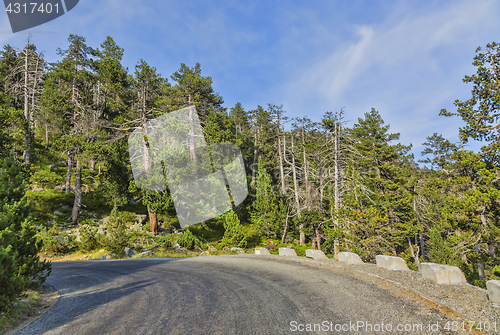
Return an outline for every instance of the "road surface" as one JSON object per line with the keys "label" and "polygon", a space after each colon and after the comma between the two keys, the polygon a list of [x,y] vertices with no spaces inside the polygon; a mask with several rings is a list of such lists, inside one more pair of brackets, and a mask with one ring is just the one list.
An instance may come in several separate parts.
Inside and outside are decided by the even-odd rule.
{"label": "road surface", "polygon": [[338,269],[329,269],[278,259],[274,256],[215,256],[173,259],[144,259],[62,262],[53,263],[53,271],[46,283],[58,289],[61,296],[58,302],[44,315],[16,334],[23,334],[207,334],[363,334],[408,334],[458,334],[444,330],[448,317],[422,300],[410,295],[403,289],[355,278]]}

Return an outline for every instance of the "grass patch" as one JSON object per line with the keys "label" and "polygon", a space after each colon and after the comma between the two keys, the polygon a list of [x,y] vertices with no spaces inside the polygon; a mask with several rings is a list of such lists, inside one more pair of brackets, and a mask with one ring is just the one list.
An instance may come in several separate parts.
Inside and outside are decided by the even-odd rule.
{"label": "grass patch", "polygon": [[41,294],[40,290],[24,291],[16,300],[12,302],[6,310],[0,314],[0,335],[7,333],[10,330],[15,328],[25,321],[30,317],[38,315],[40,309],[44,307],[40,302]]}

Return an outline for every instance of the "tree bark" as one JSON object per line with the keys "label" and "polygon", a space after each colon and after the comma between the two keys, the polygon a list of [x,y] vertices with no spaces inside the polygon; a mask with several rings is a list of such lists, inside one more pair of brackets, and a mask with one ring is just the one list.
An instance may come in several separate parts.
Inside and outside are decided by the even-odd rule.
{"label": "tree bark", "polygon": [[[477,265],[478,269],[479,279],[483,281],[486,280],[485,270],[484,268],[484,264],[480,262],[479,261]],[[481,252],[480,253],[480,248],[479,241],[475,246],[475,251],[478,256],[480,256]]]}
{"label": "tree bark", "polygon": [[414,250],[409,237],[407,237],[410,248],[410,251],[416,265],[420,273],[421,267],[421,266],[419,258],[419,248],[417,245],[417,251],[415,255]]}
{"label": "tree bark", "polygon": [[[292,157],[292,170],[294,186],[294,191],[296,206],[297,214],[300,219],[300,211],[301,213],[300,206],[298,190],[298,183],[296,170],[294,149],[293,134],[292,136],[292,151],[291,149]],[[303,231],[303,224],[302,222],[299,226],[300,234],[300,245],[305,245],[305,234]]]}
{"label": "tree bark", "polygon": [[479,279],[483,281],[486,280],[485,270],[484,268],[484,264],[480,263],[478,263],[478,267]]}
{"label": "tree bark", "polygon": [[95,171],[95,160],[91,160],[90,163],[90,169],[91,171]]}
{"label": "tree bark", "polygon": [[303,120],[302,127],[302,144],[304,171],[305,182],[306,192],[306,205],[309,211],[310,209],[311,211],[311,197],[310,186],[308,176],[308,170],[306,153],[305,144],[305,120]]}
{"label": "tree bark", "polygon": [[488,246],[490,255],[491,255],[493,260],[497,259],[496,258],[495,245],[493,243],[489,243]]}
{"label": "tree bark", "polygon": [[156,235],[157,235],[157,214],[152,212],[148,207],[149,220],[150,224],[150,231]]}
{"label": "tree bark", "polygon": [[[333,225],[338,226],[338,220],[337,218],[340,201],[339,175],[340,168],[339,137],[340,127],[340,123],[336,115],[334,134],[333,138],[334,142],[334,203],[336,214],[336,218]],[[339,241],[337,237],[334,242],[334,256],[336,260],[338,260],[339,246]]]}
{"label": "tree bark", "polygon": [[81,176],[81,169],[80,162],[77,158],[77,165],[75,175],[75,197],[74,204],[72,212],[72,223],[74,226],[77,222],[77,221],[82,203],[82,197]]}
{"label": "tree bark", "polygon": [[278,120],[277,128],[278,144],[278,149],[280,168],[280,175],[281,183],[282,195],[286,195],[286,190],[285,179],[283,161],[283,155],[281,149],[281,143],[280,124],[280,117],[279,112],[277,116]]}
{"label": "tree bark", "polygon": [[73,165],[73,155],[72,153],[68,153],[67,160],[67,170],[65,186],[65,193],[68,194],[70,193],[71,185],[71,177]]}
{"label": "tree bark", "polygon": [[[29,157],[30,135],[30,115],[29,108],[28,85],[28,71],[29,73],[28,64],[28,44],[27,44],[24,52],[25,54],[24,75],[25,73],[24,80],[24,113],[26,124],[25,129],[26,127],[25,142],[25,150],[23,154],[23,160],[25,163],[29,163]],[[29,44],[29,38],[28,41]]]}
{"label": "tree bark", "polygon": [[318,224],[316,227],[316,231],[315,236],[316,234],[316,239],[317,249],[321,251],[321,242],[320,227]]}

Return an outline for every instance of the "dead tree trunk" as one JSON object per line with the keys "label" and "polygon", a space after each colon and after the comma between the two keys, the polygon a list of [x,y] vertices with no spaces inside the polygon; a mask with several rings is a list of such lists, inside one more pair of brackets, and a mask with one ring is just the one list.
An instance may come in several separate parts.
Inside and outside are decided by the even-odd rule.
{"label": "dead tree trunk", "polygon": [[71,185],[71,177],[73,165],[73,154],[70,152],[68,152],[67,161],[67,171],[65,185],[65,193],[68,194],[70,193]]}
{"label": "dead tree trunk", "polygon": [[311,196],[309,180],[308,175],[309,175],[308,170],[306,151],[305,140],[305,120],[303,120],[302,127],[302,145],[303,157],[304,175],[305,179],[306,195],[306,205],[308,210],[312,209],[311,208]]}
{"label": "dead tree trunk", "polygon": [[[28,85],[28,75],[29,71],[28,64],[28,46],[27,44],[24,53],[25,62],[24,63],[24,88],[23,86],[24,92],[24,114],[26,123],[25,130],[26,131],[24,140],[25,144],[25,150],[23,154],[23,161],[28,164],[29,160],[29,150],[31,133],[30,126],[30,113],[29,108]],[[29,45],[29,38],[28,43]]]}
{"label": "dead tree trunk", "polygon": [[[340,168],[339,138],[340,128],[340,121],[336,118],[334,126],[333,140],[334,142],[334,205],[336,213],[336,217],[334,221],[335,226],[339,225],[337,217],[339,208],[340,200],[339,174]],[[338,259],[339,247],[339,240],[336,238],[334,242],[334,255],[335,259]]]}
{"label": "dead tree trunk", "polygon": [[[294,147],[293,134],[292,137],[292,143],[291,147],[292,159],[292,171],[294,186],[294,191],[296,206],[297,214],[300,219],[300,211],[301,213],[300,205],[298,189],[298,184],[296,168]],[[305,245],[305,234],[303,231],[303,223],[300,223],[299,227],[300,233],[300,245]]]}
{"label": "dead tree trunk", "polygon": [[77,222],[77,221],[82,203],[82,197],[81,176],[81,167],[80,160],[77,159],[77,165],[75,175],[75,197],[74,204],[72,212],[72,223],[74,226]]}
{"label": "dead tree trunk", "polygon": [[281,183],[282,195],[285,195],[286,193],[285,176],[284,172],[283,159],[283,154],[281,150],[281,142],[280,123],[280,117],[279,112],[277,116],[278,118],[277,130],[278,142],[278,149],[280,168],[280,173]]}
{"label": "dead tree trunk", "polygon": [[419,248],[417,245],[417,251],[415,255],[414,249],[412,245],[409,237],[407,237],[408,242],[410,247],[410,251],[416,265],[417,265],[419,271],[420,273],[421,267],[421,266],[419,258]]}

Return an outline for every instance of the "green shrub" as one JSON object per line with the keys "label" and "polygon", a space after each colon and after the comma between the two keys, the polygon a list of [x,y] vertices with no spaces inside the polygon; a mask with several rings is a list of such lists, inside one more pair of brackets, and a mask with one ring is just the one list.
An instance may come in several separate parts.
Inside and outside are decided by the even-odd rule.
{"label": "green shrub", "polygon": [[46,253],[51,254],[57,255],[62,254],[68,252],[70,248],[69,245],[70,244],[68,236],[61,237],[61,241],[56,237],[57,232],[52,229],[48,229],[44,227],[42,231],[41,231],[39,235],[42,242],[43,248]]}
{"label": "green shrub", "polygon": [[100,246],[98,234],[97,235],[98,228],[87,224],[81,226],[80,233],[80,239],[79,246],[80,250],[84,252],[88,252],[96,249]]}
{"label": "green shrub", "polygon": [[45,188],[52,188],[55,186],[64,182],[63,178],[57,174],[52,172],[46,171],[41,171],[34,173],[32,176],[32,181],[36,183],[39,186]]}
{"label": "green shrub", "polygon": [[[9,304],[9,303],[15,299],[20,286],[16,274],[18,267],[16,260],[16,256],[13,251],[10,245],[5,249],[1,244],[0,246],[0,286],[2,289],[0,293],[0,311],[4,310]],[[0,239],[1,237],[1,231],[0,233]]]}
{"label": "green shrub", "polygon": [[[16,295],[23,290],[44,282],[51,270],[51,264],[40,261],[38,254],[42,246],[42,242],[37,240],[36,232],[31,215],[32,205],[25,196],[25,186],[24,175],[20,164],[16,162],[15,153],[11,152],[9,157],[5,158],[0,173],[0,244],[2,264],[2,280],[13,289]],[[5,293],[4,287],[2,282],[0,293],[2,304],[11,299],[12,292]],[[11,278],[14,273],[16,277],[16,282],[13,288]]]}
{"label": "green shrub", "polygon": [[186,229],[183,234],[177,240],[177,241],[181,246],[187,248],[185,249],[193,250],[196,244],[197,245],[199,246],[200,242],[188,229]]}
{"label": "green shrub", "polygon": [[108,218],[106,225],[107,231],[111,231],[124,228],[124,222],[121,216],[120,217],[120,213],[117,208],[118,207],[114,207],[111,212],[110,216]]}
{"label": "green shrub", "polygon": [[114,254],[118,257],[124,257],[124,249],[128,244],[129,239],[126,232],[124,228],[119,228],[108,232],[107,236],[103,243],[105,243],[104,248],[108,251]]}
{"label": "green shrub", "polygon": [[124,225],[126,225],[126,226],[135,222],[135,213],[126,211],[120,211],[118,214],[120,218]]}
{"label": "green shrub", "polygon": [[493,270],[493,275],[497,277],[499,280],[500,278],[500,265],[497,265],[493,268],[492,272]]}
{"label": "green shrub", "polygon": [[239,219],[236,213],[232,210],[223,216],[224,220],[224,226],[225,230],[223,238],[221,242],[222,245],[244,247],[248,244],[243,233],[243,229]]}

